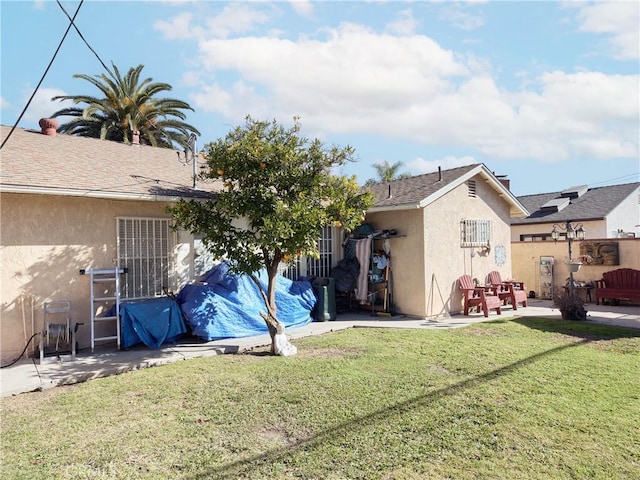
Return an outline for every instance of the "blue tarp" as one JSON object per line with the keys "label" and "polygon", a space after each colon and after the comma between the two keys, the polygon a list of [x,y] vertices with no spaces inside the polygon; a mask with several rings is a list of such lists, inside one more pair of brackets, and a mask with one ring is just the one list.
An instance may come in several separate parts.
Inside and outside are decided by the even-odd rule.
{"label": "blue tarp", "polygon": [[139,343],[143,343],[149,347],[155,349],[159,348],[163,343],[175,343],[187,330],[179,306],[174,299],[167,297],[149,299],[124,301],[120,305],[122,344],[123,348],[128,348]]}
{"label": "blue tarp", "polygon": [[[248,275],[229,274],[227,263],[220,263],[206,274],[200,283],[185,285],[178,295],[178,301],[194,335],[208,341],[229,338],[237,338],[263,334],[269,332],[260,312],[267,312],[258,288]],[[316,302],[316,298],[311,284],[308,280],[293,281],[278,275],[276,287],[276,296],[277,318],[288,328],[305,325],[311,322],[311,312]],[[265,290],[267,286],[267,274],[263,269],[258,276]]]}

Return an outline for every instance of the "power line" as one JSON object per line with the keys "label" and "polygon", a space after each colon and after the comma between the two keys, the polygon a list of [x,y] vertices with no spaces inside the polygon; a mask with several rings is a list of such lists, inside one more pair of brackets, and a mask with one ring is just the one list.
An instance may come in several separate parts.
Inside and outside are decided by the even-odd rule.
{"label": "power line", "polygon": [[44,80],[44,79],[53,63],[69,31],[74,24],[73,22],[75,19],[84,1],[85,0],[81,0],[72,19],[70,19],[70,23],[61,40],[57,48],[46,69],[37,85],[32,94],[18,118],[9,133],[0,146],[0,149],[2,149],[17,127],[18,124],[24,115],[35,95]]}
{"label": "power line", "polygon": [[91,46],[84,37],[74,22],[75,17],[74,15],[74,19],[71,18],[65,9],[62,5],[59,0],[56,0],[59,6],[65,14],[70,21],[75,30],[88,48],[96,57],[106,71],[112,76],[114,75],[112,73],[97,53]]}
{"label": "power line", "polygon": [[640,180],[640,174],[636,172],[637,173],[632,173],[628,174],[618,177],[610,179],[604,180],[594,183],[590,184],[590,186],[594,186],[607,185],[613,182],[620,181],[624,181],[628,180],[631,181],[636,182]]}

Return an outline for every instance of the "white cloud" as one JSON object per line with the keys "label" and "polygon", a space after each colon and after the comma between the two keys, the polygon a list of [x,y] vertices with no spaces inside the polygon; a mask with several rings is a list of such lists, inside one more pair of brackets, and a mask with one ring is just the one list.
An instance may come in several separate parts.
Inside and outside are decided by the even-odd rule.
{"label": "white cloud", "polygon": [[412,175],[417,175],[437,171],[439,166],[443,169],[449,169],[468,165],[478,163],[472,156],[457,157],[451,156],[446,156],[441,158],[432,160],[427,160],[421,157],[415,159],[406,163],[406,166]]}
{"label": "white cloud", "polygon": [[153,26],[162,33],[166,39],[187,39],[191,38],[200,39],[208,35],[217,38],[227,38],[234,34],[251,32],[259,25],[267,22],[270,18],[263,12],[255,9],[244,3],[234,2],[226,5],[218,15],[204,17],[204,27],[199,24],[199,19],[190,12],[180,13],[169,21],[157,21]]}
{"label": "white cloud", "polygon": [[608,34],[613,57],[620,60],[632,60],[640,58],[640,3],[633,1],[618,1],[616,2],[602,2],[587,4],[576,4],[578,8],[579,31],[604,34]]}
{"label": "white cloud", "polygon": [[154,23],[154,28],[162,33],[165,39],[174,40],[181,40],[200,37],[203,33],[202,28],[198,26],[193,25],[193,15],[189,12],[185,12],[177,15],[169,21],[158,21]]}
{"label": "white cloud", "polygon": [[307,0],[289,0],[292,7],[299,15],[308,16],[312,14],[314,9],[311,1]]}
{"label": "white cloud", "polygon": [[385,26],[386,30],[390,33],[394,33],[400,35],[409,35],[414,33],[418,25],[418,23],[413,16],[412,10],[409,9],[398,12],[396,19]]}
{"label": "white cloud", "polygon": [[[40,88],[36,93],[23,117],[24,121],[36,123],[42,118],[47,118],[57,111],[68,107],[72,107],[73,103],[69,101],[62,102],[58,101],[52,101],[51,98],[58,96],[67,95],[64,91],[54,88]],[[25,105],[32,93],[30,90],[24,94],[23,99]],[[59,117],[58,120],[61,124],[67,121],[68,117]]]}
{"label": "white cloud", "polygon": [[450,23],[457,28],[468,31],[474,30],[483,26],[485,22],[483,16],[480,14],[472,12],[471,8],[475,5],[481,4],[485,2],[453,2],[444,4],[439,16],[441,19]]}
{"label": "white cloud", "polygon": [[10,107],[10,103],[3,97],[0,97],[0,108],[2,109]]}
{"label": "white cloud", "polygon": [[[495,159],[532,159],[550,162],[582,157],[607,159],[638,156],[638,121],[639,117],[638,76],[612,75],[596,72],[569,73],[561,71],[549,72],[530,80],[521,91],[510,91],[498,86],[493,77],[493,68],[480,58],[458,56],[424,35],[394,35],[376,32],[359,25],[345,23],[327,31],[324,38],[307,37],[292,40],[265,36],[200,41],[199,82],[208,86],[192,98],[192,106],[207,112],[217,112],[237,122],[249,113],[257,118],[289,118],[299,114],[304,120],[305,129],[330,134],[373,134],[382,138],[408,140],[424,144],[464,148]],[[235,79],[230,88],[217,79],[223,76]]]}

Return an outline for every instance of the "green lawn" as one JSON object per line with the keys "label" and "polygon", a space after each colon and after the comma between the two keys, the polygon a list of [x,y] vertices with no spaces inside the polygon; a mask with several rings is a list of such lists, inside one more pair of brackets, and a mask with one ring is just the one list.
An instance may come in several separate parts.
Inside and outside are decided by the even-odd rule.
{"label": "green lawn", "polygon": [[640,331],[578,322],[539,319],[499,320],[454,330],[355,329],[295,341],[299,355],[288,358],[271,357],[262,351],[190,360],[65,387],[2,399],[2,478],[13,479],[429,479],[640,479]]}

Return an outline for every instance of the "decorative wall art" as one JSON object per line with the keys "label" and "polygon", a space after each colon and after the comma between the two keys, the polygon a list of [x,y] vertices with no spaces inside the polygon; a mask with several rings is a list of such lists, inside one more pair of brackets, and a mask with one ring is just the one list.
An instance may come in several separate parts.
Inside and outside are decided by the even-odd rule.
{"label": "decorative wall art", "polygon": [[617,242],[593,242],[583,241],[580,245],[580,256],[589,256],[593,260],[588,264],[593,265],[604,265],[608,266],[619,265],[619,251]]}

